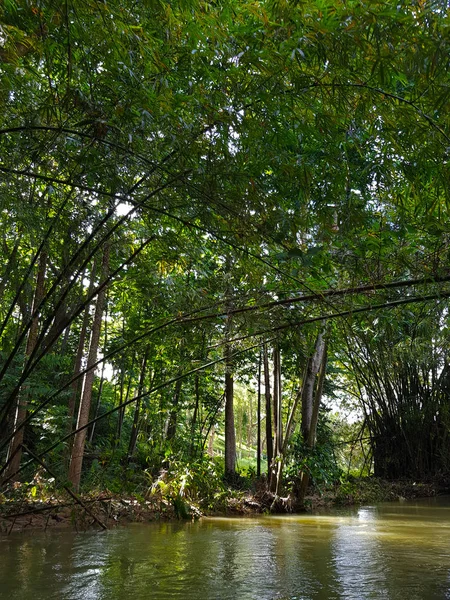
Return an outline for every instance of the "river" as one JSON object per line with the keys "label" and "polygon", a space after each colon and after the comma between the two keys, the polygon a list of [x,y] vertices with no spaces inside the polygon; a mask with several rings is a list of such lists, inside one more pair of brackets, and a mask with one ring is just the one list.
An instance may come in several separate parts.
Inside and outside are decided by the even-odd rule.
{"label": "river", "polygon": [[256,517],[252,518],[206,518],[194,523],[166,523],[136,524],[103,532],[76,533],[64,531],[32,532],[0,537],[0,598],[11,600],[150,600],[166,599],[195,600],[333,599],[434,600],[450,599],[450,498],[438,498],[411,502],[396,502],[310,515]]}

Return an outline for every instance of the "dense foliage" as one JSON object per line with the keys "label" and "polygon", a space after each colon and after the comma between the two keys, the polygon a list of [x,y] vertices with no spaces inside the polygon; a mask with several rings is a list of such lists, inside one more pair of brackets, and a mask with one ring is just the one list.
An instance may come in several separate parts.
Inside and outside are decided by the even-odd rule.
{"label": "dense foliage", "polygon": [[[389,477],[437,475],[449,469],[448,347],[450,82],[449,7],[443,0],[387,3],[382,1],[276,0],[215,2],[7,0],[0,9],[1,110],[0,141],[1,275],[0,460],[3,481],[32,478],[37,468],[50,468],[62,484],[105,487],[126,479],[129,489],[171,464],[203,465],[205,452],[224,458],[224,476],[235,479],[236,463],[247,473],[267,471],[277,494],[285,472],[302,497],[309,479],[335,478],[355,467]],[[326,399],[360,404],[361,422],[347,427],[325,417],[322,390]]]}

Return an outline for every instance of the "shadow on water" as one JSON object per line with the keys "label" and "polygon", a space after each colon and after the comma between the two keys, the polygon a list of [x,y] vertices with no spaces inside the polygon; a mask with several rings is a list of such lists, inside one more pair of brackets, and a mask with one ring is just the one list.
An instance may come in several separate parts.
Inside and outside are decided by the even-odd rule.
{"label": "shadow on water", "polygon": [[41,532],[0,538],[0,599],[35,600],[54,600],[184,599],[239,600],[268,599],[286,600],[381,599],[450,599],[450,498],[429,501],[389,503],[313,515],[275,516],[248,518],[208,518],[196,523],[157,523],[131,526],[102,533]]}

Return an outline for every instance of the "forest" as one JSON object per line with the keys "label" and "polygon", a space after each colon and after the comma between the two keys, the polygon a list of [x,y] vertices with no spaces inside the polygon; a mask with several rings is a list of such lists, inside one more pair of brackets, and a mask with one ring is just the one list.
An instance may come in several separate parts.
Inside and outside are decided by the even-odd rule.
{"label": "forest", "polygon": [[187,500],[205,509],[220,509],[237,490],[263,488],[272,508],[303,508],[308,492],[347,485],[361,477],[420,482],[450,477],[450,372],[448,299],[450,295],[450,4],[443,0],[171,0],[5,0],[0,8],[0,246],[0,500],[68,492],[73,498],[107,491],[121,495],[164,494],[182,514]]}

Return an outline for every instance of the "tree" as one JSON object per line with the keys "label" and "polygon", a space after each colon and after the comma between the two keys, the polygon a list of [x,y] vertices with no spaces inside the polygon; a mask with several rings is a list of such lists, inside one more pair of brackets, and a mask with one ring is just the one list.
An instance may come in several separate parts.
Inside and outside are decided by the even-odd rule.
{"label": "tree", "polygon": [[390,479],[405,477],[420,479],[441,473],[447,469],[449,455],[446,441],[448,428],[448,410],[446,397],[448,368],[445,346],[447,326],[441,312],[447,308],[437,306],[433,308],[405,311],[395,319],[378,318],[375,334],[373,320],[367,319],[356,326],[347,350],[348,358],[357,387],[355,391],[361,403],[371,440],[375,475]]}
{"label": "tree", "polygon": [[[444,2],[399,3],[388,7],[384,2],[272,1],[207,4],[202,2],[142,3],[123,1],[79,6],[43,1],[36,7],[8,2],[0,11],[0,44],[3,110],[0,137],[2,264],[0,403],[1,469],[6,469],[6,448],[26,430],[43,432],[42,422],[67,410],[68,391],[84,378],[83,428],[90,416],[88,397],[94,388],[101,319],[89,320],[93,311],[101,315],[106,285],[108,289],[108,335],[105,362],[123,375],[118,395],[110,384],[101,387],[100,405],[114,408],[117,423],[103,424],[102,440],[133,432],[133,447],[140,418],[142,443],[159,466],[169,447],[180,456],[201,451],[212,425],[226,426],[227,472],[234,472],[233,384],[256,370],[249,348],[263,345],[266,403],[266,447],[270,466],[283,445],[281,422],[285,419],[288,434],[297,421],[281,388],[281,357],[287,386],[299,386],[303,363],[291,339],[308,346],[308,321],[334,320],[340,334],[335,352],[343,356],[356,311],[391,311],[394,302],[415,303],[447,297],[448,211],[448,14]],[[359,354],[353,349],[354,374],[364,390],[361,396],[373,423],[386,391],[371,391]],[[369,343],[372,364],[387,363],[382,380],[412,381],[395,370],[396,353],[384,357]],[[111,268],[91,291],[85,275],[111,248]],[[311,390],[319,378],[311,372],[305,379],[303,428],[311,430]],[[152,388],[141,381],[136,368],[149,345]],[[33,305],[35,276],[46,253],[45,291]],[[15,418],[16,403],[33,384],[38,391],[28,398],[28,418]],[[91,339],[87,370],[78,368],[84,334]],[[270,390],[267,348],[274,346],[275,378]],[[78,460],[84,446],[84,429],[74,433]],[[27,349],[31,334],[39,318],[36,341]],[[80,462],[71,476],[78,486]],[[60,365],[49,377],[47,363]],[[394,394],[392,402],[398,409],[400,395]],[[372,427],[374,445],[378,424]]]}
{"label": "tree", "polygon": [[[87,372],[85,376],[78,414],[77,425],[77,431],[75,435],[72,448],[69,472],[69,480],[77,492],[79,488],[84,450],[84,446],[87,433],[86,426],[89,420],[89,416],[91,404],[93,383],[95,374],[94,370],[97,358],[106,290],[105,286],[99,293],[96,302],[87,362]],[[104,248],[102,260],[101,279],[102,284],[107,280],[109,270],[110,247],[108,243]]]}

